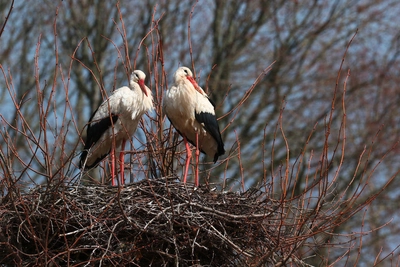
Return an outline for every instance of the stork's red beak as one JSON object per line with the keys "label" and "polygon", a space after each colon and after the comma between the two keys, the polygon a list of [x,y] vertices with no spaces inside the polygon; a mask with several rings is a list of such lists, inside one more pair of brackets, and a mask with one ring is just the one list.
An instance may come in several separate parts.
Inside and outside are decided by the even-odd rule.
{"label": "stork's red beak", "polygon": [[187,79],[192,83],[196,90],[197,90],[198,86],[198,85],[194,78],[189,76],[187,76]]}
{"label": "stork's red beak", "polygon": [[197,91],[201,94],[204,94],[200,91],[202,90],[199,90],[199,87],[197,83],[193,77],[189,76],[187,76],[187,78],[193,85],[196,91]]}
{"label": "stork's red beak", "polygon": [[144,80],[142,79],[141,78],[138,82],[139,85],[143,93],[147,96],[148,96],[145,84],[144,85]]}

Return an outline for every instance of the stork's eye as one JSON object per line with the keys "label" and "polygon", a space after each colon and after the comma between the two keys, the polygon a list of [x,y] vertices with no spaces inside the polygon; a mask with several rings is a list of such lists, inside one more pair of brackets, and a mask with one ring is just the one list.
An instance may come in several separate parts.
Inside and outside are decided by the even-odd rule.
{"label": "stork's eye", "polygon": [[184,71],[186,74],[187,76],[188,74],[188,73],[187,69],[184,69]]}

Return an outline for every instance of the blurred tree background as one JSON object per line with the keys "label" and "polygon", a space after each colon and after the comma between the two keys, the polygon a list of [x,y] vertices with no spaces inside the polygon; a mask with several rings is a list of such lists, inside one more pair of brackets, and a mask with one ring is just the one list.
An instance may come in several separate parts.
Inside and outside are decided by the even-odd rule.
{"label": "blurred tree background", "polygon": [[[337,180],[335,192],[341,192],[350,185],[356,187],[357,181],[373,170],[374,181],[364,190],[373,194],[391,177],[398,174],[400,167],[399,147],[393,148],[400,136],[400,31],[399,24],[400,2],[396,0],[291,1],[267,0],[245,1],[232,0],[168,1],[124,1],[78,0],[46,1],[16,1],[0,40],[0,62],[2,70],[0,111],[2,119],[17,124],[17,113],[22,112],[27,121],[38,121],[37,102],[30,100],[39,89],[44,99],[55,91],[54,109],[50,114],[55,123],[64,112],[57,109],[65,100],[66,91],[72,108],[67,118],[76,122],[76,131],[68,134],[70,152],[80,148],[79,135],[90,116],[103,99],[104,94],[127,83],[129,64],[147,73],[147,84],[154,90],[164,89],[171,82],[174,71],[181,65],[193,67],[202,86],[215,102],[222,129],[229,125],[223,133],[228,160],[210,172],[212,182],[220,181],[223,175],[231,186],[239,186],[242,165],[247,188],[279,177],[279,169],[287,156],[285,140],[275,135],[280,116],[290,151],[290,162],[294,165],[301,155],[306,155],[305,160],[310,159],[310,166],[295,170],[297,182],[293,192],[300,192],[306,175],[318,166],[324,144],[326,123],[329,118],[335,86],[343,91],[343,84],[350,70],[346,88],[346,155],[339,151],[329,154],[332,159],[328,169],[334,175],[335,168],[344,156],[342,170]],[[389,254],[400,245],[399,180],[394,179],[390,186],[365,211],[336,229],[336,234],[360,231],[362,224],[365,231],[379,229],[363,238],[362,252],[353,251],[351,267],[359,254],[359,266],[372,266],[376,257],[384,260],[380,266],[389,266],[391,260],[399,257],[399,251]],[[162,80],[162,72],[156,73],[153,35],[146,35],[155,28],[162,43],[163,66],[167,80]],[[343,113],[334,111],[329,140],[331,149],[337,146]],[[336,259],[338,255],[327,250],[313,251],[319,257],[309,258],[311,265],[326,265],[320,259]],[[16,100],[21,103],[19,111],[11,107],[6,82],[11,80]],[[17,140],[19,154],[23,157],[31,153],[21,137],[16,134],[8,137]],[[0,5],[1,18],[5,18],[12,2],[3,1]],[[28,183],[41,183],[39,174],[20,178]],[[252,93],[239,109],[232,111],[250,88]],[[257,78],[273,62],[272,69],[252,88]],[[354,36],[338,78],[338,73],[347,45]],[[335,103],[340,106],[342,94],[338,93]],[[162,95],[158,90],[156,102],[160,103]],[[307,151],[303,150],[310,132]],[[240,141],[240,158],[236,153]],[[142,133],[138,132],[138,138],[144,138]],[[35,81],[40,76],[40,85]],[[128,47],[123,46],[126,39]]]}

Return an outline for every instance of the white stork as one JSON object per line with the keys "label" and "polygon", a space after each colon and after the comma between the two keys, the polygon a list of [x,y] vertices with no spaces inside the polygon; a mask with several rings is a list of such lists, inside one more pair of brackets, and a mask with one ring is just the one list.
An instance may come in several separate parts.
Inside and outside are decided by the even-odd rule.
{"label": "white stork", "polygon": [[145,73],[140,70],[136,70],[131,73],[129,87],[125,86],[115,90],[108,99],[103,102],[93,114],[88,122],[87,133],[87,137],[84,148],[80,158],[79,168],[89,169],[95,166],[111,152],[111,169],[112,185],[115,185],[114,178],[116,174],[115,165],[116,160],[115,155],[116,148],[121,147],[119,156],[121,184],[124,184],[124,150],[126,141],[132,137],[143,114],[153,109],[153,99],[151,91],[144,83],[146,77]]}
{"label": "white stork", "polygon": [[219,156],[225,154],[224,146],[218,124],[215,114],[214,105],[211,101],[208,96],[196,82],[190,69],[186,67],[179,67],[174,75],[174,83],[171,88],[167,91],[163,101],[163,109],[172,124],[183,137],[187,152],[183,182],[186,183],[190,158],[192,154],[189,146],[188,141],[196,146],[196,164],[195,185],[199,186],[198,169],[198,162],[200,151],[213,158],[214,164]]}

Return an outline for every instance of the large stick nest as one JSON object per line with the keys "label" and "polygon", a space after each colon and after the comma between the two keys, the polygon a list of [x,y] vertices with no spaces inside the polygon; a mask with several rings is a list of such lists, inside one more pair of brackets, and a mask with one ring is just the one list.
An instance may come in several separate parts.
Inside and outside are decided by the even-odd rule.
{"label": "large stick nest", "polygon": [[254,189],[243,193],[223,192],[202,186],[197,188],[190,184],[183,184],[172,179],[158,179],[156,180],[144,180],[121,188],[106,186],[66,186],[37,188],[29,193],[16,197],[11,194],[2,200],[0,207],[0,256],[0,264],[9,265],[96,266],[262,266],[283,265],[287,262],[301,262],[294,257],[292,244],[295,228],[282,225],[282,211],[286,209],[281,202],[270,199],[266,193]]}

